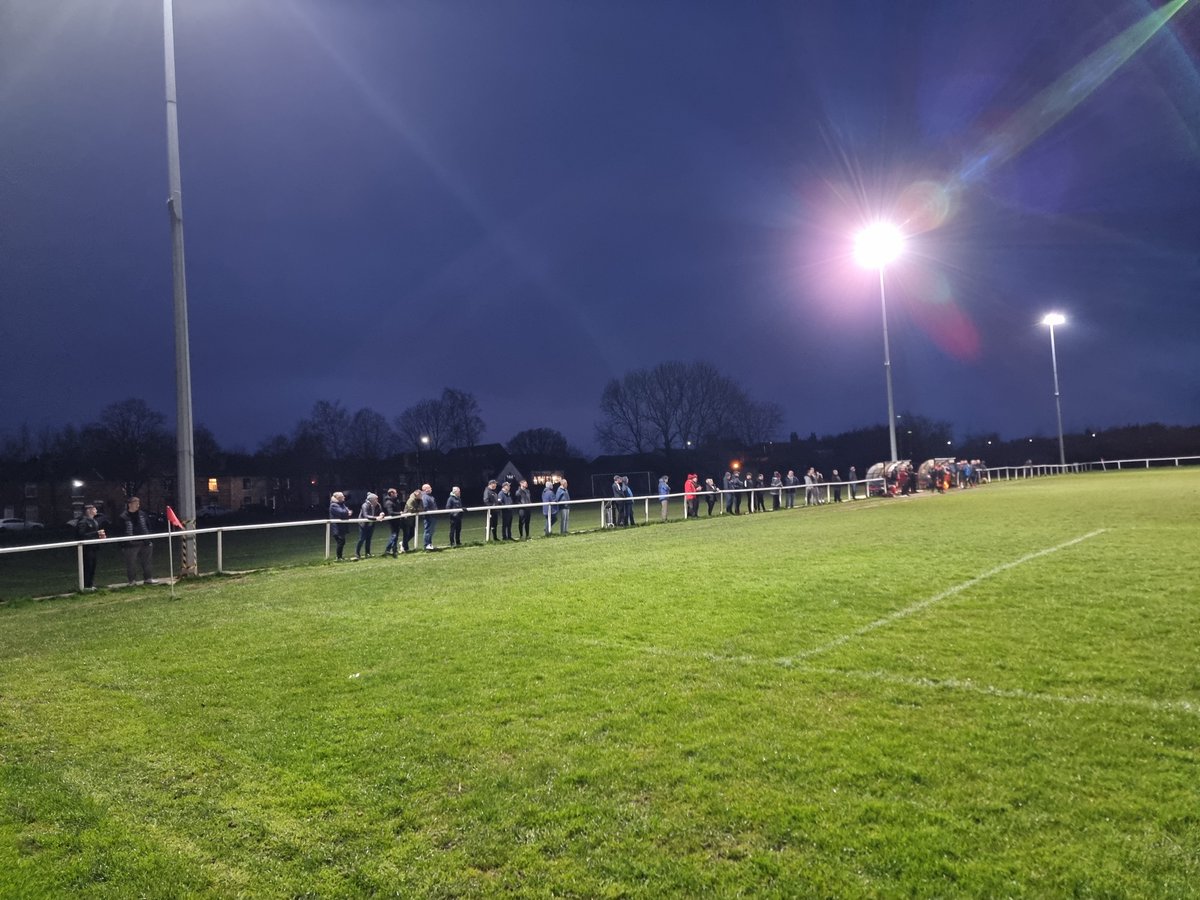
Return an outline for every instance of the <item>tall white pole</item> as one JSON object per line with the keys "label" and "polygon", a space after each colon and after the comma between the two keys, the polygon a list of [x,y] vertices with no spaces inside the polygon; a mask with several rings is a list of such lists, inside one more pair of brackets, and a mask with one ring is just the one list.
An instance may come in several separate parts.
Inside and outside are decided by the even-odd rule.
{"label": "tall white pole", "polygon": [[1061,404],[1059,384],[1057,369],[1056,352],[1054,332],[1054,323],[1049,324],[1052,355],[1052,367],[1057,419],[1058,437],[1060,456],[1060,464],[1065,470],[1065,450],[1061,409]]}
{"label": "tall white pole", "polygon": [[[164,0],[164,44],[169,193],[167,204],[171,228],[175,343],[176,352],[177,450],[177,473],[176,498],[179,514],[185,528],[190,531],[196,524],[194,445],[184,247],[174,45],[172,0]],[[181,558],[180,575],[184,577],[197,575],[196,542],[194,535],[185,532],[181,539]]]}
{"label": "tall white pole", "polygon": [[898,456],[893,396],[893,392],[887,319],[884,273],[884,266],[880,265],[879,270],[879,277],[883,330],[884,352],[884,363],[887,393],[887,400],[891,461],[898,461]]}

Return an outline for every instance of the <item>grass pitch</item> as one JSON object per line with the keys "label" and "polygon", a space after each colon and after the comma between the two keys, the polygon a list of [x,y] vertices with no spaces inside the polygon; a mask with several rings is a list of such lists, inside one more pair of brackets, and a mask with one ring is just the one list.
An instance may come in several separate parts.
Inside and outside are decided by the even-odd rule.
{"label": "grass pitch", "polygon": [[166,896],[563,895],[996,896],[1197,896],[1200,879],[1200,593],[1196,555],[1200,472],[1156,471],[1043,479],[930,497],[863,502],[427,554],[201,580],[180,586],[177,600],[151,587],[0,608],[0,896]]}

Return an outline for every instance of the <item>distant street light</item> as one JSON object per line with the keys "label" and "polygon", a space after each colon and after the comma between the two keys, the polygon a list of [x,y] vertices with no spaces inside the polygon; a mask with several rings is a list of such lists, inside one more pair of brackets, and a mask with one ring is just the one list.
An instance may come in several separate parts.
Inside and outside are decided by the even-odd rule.
{"label": "distant street light", "polygon": [[859,232],[855,237],[855,259],[861,266],[878,270],[879,278],[883,331],[885,380],[886,380],[891,461],[898,461],[893,393],[887,321],[884,271],[887,265],[893,261],[902,253],[904,245],[903,235],[897,227],[888,223],[878,222]]}
{"label": "distant street light", "polygon": [[1059,384],[1057,370],[1056,351],[1054,333],[1055,326],[1064,324],[1066,320],[1062,314],[1056,313],[1048,313],[1040,323],[1050,328],[1050,339],[1052,355],[1052,365],[1054,392],[1056,407],[1059,449],[1060,453],[1060,465],[1065,468],[1065,447],[1064,443]]}

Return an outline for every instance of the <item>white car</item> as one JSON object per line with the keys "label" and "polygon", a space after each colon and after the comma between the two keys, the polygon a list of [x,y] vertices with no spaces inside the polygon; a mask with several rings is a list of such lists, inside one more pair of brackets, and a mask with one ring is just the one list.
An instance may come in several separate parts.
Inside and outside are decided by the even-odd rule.
{"label": "white car", "polygon": [[0,520],[0,531],[13,531],[18,532],[35,531],[43,529],[44,525],[39,522],[17,518],[4,518]]}

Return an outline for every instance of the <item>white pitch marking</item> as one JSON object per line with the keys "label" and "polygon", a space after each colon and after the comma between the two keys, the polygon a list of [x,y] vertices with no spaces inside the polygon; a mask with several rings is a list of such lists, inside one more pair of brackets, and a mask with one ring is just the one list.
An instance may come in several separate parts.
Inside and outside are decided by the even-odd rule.
{"label": "white pitch marking", "polygon": [[968,580],[881,618],[815,648],[798,653],[781,661],[805,660],[843,645],[856,638],[909,616],[972,587],[994,576],[1038,558],[1064,549],[1104,533],[1108,529],[1099,529],[1058,545],[1028,554],[1018,559],[1000,565]]}

